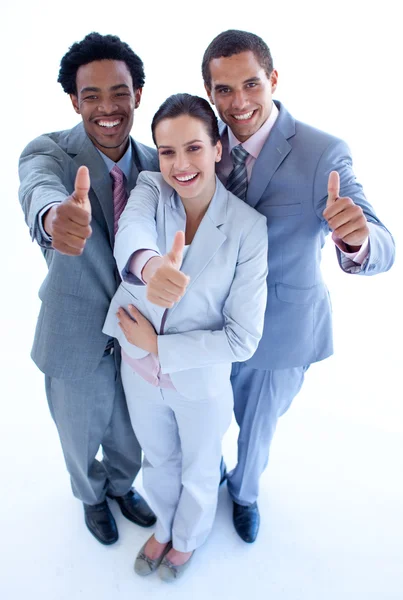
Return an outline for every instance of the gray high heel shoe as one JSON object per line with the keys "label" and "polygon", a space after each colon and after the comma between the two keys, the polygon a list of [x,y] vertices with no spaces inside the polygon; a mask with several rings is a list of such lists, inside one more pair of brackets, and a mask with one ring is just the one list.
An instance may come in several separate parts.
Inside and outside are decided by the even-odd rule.
{"label": "gray high heel shoe", "polygon": [[161,579],[166,582],[172,582],[180,578],[184,573],[188,567],[195,552],[194,550],[192,554],[189,558],[183,565],[174,565],[169,559],[165,558],[161,561],[158,571],[158,573]]}
{"label": "gray high heel shoe", "polygon": [[[145,548],[149,540],[147,540],[140,550],[136,557],[134,565],[134,569],[137,574],[141,576],[145,576],[149,575],[155,571],[160,565],[164,557],[169,551],[172,547],[172,543],[169,542],[159,558],[153,559],[149,558],[145,553]],[[149,539],[151,539],[152,535]]]}

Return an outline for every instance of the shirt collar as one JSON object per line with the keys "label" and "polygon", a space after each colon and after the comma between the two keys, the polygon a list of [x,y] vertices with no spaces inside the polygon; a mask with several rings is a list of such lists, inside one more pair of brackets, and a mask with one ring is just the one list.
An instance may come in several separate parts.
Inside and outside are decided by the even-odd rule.
{"label": "shirt collar", "polygon": [[[256,159],[258,158],[259,154],[263,147],[278,116],[279,110],[273,101],[271,111],[269,117],[256,133],[255,133],[242,144],[242,146],[250,155]],[[228,150],[231,154],[232,149],[241,143],[234,135],[231,129],[228,126]]]}
{"label": "shirt collar", "polygon": [[120,169],[121,169],[127,180],[129,179],[131,173],[132,163],[132,145],[129,139],[129,144],[126,151],[120,160],[116,163],[113,161],[97,148],[99,153],[103,159],[108,169],[109,174],[116,164]]}

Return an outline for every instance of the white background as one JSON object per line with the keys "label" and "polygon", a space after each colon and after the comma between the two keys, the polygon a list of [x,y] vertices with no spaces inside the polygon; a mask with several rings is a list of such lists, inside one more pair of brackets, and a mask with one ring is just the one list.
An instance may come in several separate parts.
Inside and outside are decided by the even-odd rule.
{"label": "white background", "polygon": [[[3,177],[1,255],[1,372],[2,406],[0,432],[1,497],[0,596],[6,600],[27,597],[47,600],[164,597],[222,598],[353,599],[398,599],[403,591],[402,386],[401,260],[399,254],[402,237],[401,141],[402,137],[402,34],[397,2],[322,1],[188,2],[32,2],[7,2],[1,13],[1,165]],[[355,171],[378,215],[394,235],[399,250],[396,264],[388,274],[365,278],[347,276],[338,269],[331,241],[324,250],[323,269],[333,300],[336,356],[310,369],[302,392],[278,427],[269,468],[262,481],[261,501],[262,525],[258,541],[252,546],[243,545],[232,529],[229,502],[225,488],[221,491],[216,527],[184,579],[171,589],[154,578],[144,581],[132,574],[132,558],[150,533],[131,525],[115,512],[122,539],[107,550],[95,542],[83,527],[80,504],[72,498],[57,435],[48,413],[41,374],[28,358],[40,301],[36,294],[46,269],[39,248],[31,242],[18,201],[18,157],[24,146],[38,134],[72,127],[79,119],[57,81],[60,60],[70,45],[92,31],[117,34],[135,50],[145,63],[146,83],[132,133],[140,141],[151,145],[150,122],[155,111],[168,94],[185,91],[205,96],[200,71],[202,54],[214,35],[228,28],[246,29],[262,36],[271,49],[280,81],[275,95],[295,117],[346,140],[353,152]],[[230,466],[235,462],[236,427],[234,423],[225,439],[225,455]]]}

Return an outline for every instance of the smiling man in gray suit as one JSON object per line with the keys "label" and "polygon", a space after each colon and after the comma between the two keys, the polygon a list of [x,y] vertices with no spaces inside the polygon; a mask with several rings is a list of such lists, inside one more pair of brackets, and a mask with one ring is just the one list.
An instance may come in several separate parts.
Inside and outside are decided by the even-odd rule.
{"label": "smiling man in gray suit", "polygon": [[[255,354],[249,361],[233,364],[232,377],[236,419],[240,428],[238,443],[238,463],[228,476],[228,488],[233,501],[233,517],[236,530],[244,541],[253,543],[258,532],[260,518],[257,503],[259,479],[267,464],[270,445],[278,418],[285,412],[300,389],[308,366],[331,355],[333,350],[330,300],[320,269],[321,251],[327,234],[331,231],[341,270],[366,276],[389,270],[394,260],[394,243],[391,235],[376,216],[353,172],[350,151],[343,141],[295,120],[281,103],[272,99],[278,78],[269,49],[262,39],[249,32],[230,30],[219,34],[207,48],[203,59],[202,70],[206,91],[222,120],[223,157],[217,173],[229,190],[267,217],[269,244],[268,298],[263,336]],[[360,349],[349,349],[350,354]]]}
{"label": "smiling man in gray suit", "polygon": [[[45,374],[46,391],[50,410],[57,427],[74,495],[84,503],[85,522],[90,531],[101,543],[112,544],[119,538],[117,528],[105,496],[117,501],[125,517],[144,527],[154,524],[155,518],[145,501],[131,486],[141,466],[141,450],[131,426],[120,378],[120,353],[114,342],[101,332],[110,301],[120,282],[113,256],[114,236],[120,214],[141,170],[159,170],[155,151],[134,141],[130,136],[135,108],[139,107],[144,79],[143,64],[139,57],[117,37],[92,33],[73,45],[62,59],[58,79],[65,92],[69,94],[75,111],[82,116],[82,122],[71,130],[42,135],[27,146],[20,157],[20,200],[32,238],[41,246],[49,269],[39,293],[42,302],[31,357]],[[103,459],[99,462],[95,456],[102,446]],[[91,180],[89,190],[88,170]]]}

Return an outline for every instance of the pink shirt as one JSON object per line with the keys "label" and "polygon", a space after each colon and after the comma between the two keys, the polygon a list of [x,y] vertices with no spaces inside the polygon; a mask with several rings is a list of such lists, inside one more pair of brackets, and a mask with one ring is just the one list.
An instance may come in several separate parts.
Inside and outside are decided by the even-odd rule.
{"label": "pink shirt", "polygon": [[[253,167],[270,133],[279,113],[277,106],[273,102],[271,112],[269,117],[257,132],[242,144],[243,148],[250,154],[246,161],[246,167],[249,182],[251,176]],[[220,178],[228,178],[229,175],[233,168],[231,153],[232,149],[241,143],[234,135],[230,128],[227,128],[228,137],[223,139],[223,149],[222,158],[217,167],[217,173]]]}

